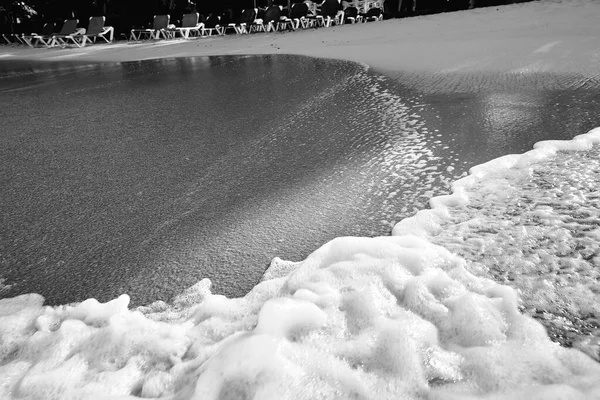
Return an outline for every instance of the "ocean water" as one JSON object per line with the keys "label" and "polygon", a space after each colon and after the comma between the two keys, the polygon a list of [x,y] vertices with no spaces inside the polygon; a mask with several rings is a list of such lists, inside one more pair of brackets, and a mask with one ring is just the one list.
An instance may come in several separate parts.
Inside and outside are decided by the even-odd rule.
{"label": "ocean water", "polygon": [[[33,292],[42,294],[49,304],[64,304],[92,297],[105,301],[127,292],[135,305],[170,299],[202,278],[210,278],[215,292],[236,298],[248,292],[259,280],[274,256],[299,261],[330,239],[347,235],[372,236],[388,234],[395,223],[426,207],[431,196],[447,193],[451,183],[465,174],[470,167],[502,155],[527,151],[540,139],[568,139],[597,125],[598,89],[563,90],[558,84],[555,88],[500,84],[495,87],[476,85],[440,86],[453,77],[417,80],[412,74],[391,79],[352,63],[287,56],[270,57],[221,57],[155,60],[118,64],[35,63],[2,61],[0,113],[3,123],[1,157],[3,234],[0,240],[0,279],[4,279],[3,298]],[[431,87],[413,82],[437,82]],[[459,82],[481,82],[462,77]]]}
{"label": "ocean water", "polygon": [[[325,244],[299,263],[275,259],[261,281],[245,297],[232,299],[211,293],[209,280],[204,279],[177,296],[171,304],[159,301],[136,309],[130,308],[127,294],[104,304],[92,299],[71,306],[43,307],[43,298],[34,293],[0,301],[1,335],[0,362],[2,398],[61,399],[119,398],[220,399],[311,399],[315,398],[392,399],[600,399],[600,364],[580,350],[562,347],[551,340],[541,323],[522,312],[521,284],[517,289],[489,278],[480,262],[459,255],[427,239],[446,240],[457,249],[481,251],[488,244],[489,228],[496,229],[502,245],[515,245],[504,238],[520,231],[526,248],[549,232],[553,245],[537,253],[547,261],[561,261],[571,238],[566,229],[579,231],[588,250],[598,249],[597,234],[588,228],[593,219],[573,210],[585,196],[595,198],[589,183],[598,170],[569,178],[577,185],[555,184],[551,195],[537,196],[540,178],[553,176],[558,164],[597,158],[600,128],[569,141],[543,142],[525,155],[503,157],[472,169],[470,175],[453,183],[453,194],[432,198],[430,210],[424,210],[396,225],[392,237],[340,237]],[[503,204],[512,209],[512,199],[528,199],[533,194],[538,206],[528,207],[528,217],[537,217],[543,223],[514,227],[504,218],[490,222]],[[590,279],[578,278],[581,286],[568,295],[598,295]],[[523,254],[522,276],[510,282],[527,282],[529,254]],[[482,214],[481,198],[492,211]],[[591,206],[585,212],[597,215],[598,209]],[[537,304],[552,306],[552,298]],[[588,303],[586,313],[596,312]]]}
{"label": "ocean water", "polygon": [[145,61],[134,63],[91,65],[63,64],[4,64],[1,116],[6,128],[3,132],[2,166],[4,186],[2,209],[5,218],[0,275],[10,287],[3,296],[34,292],[42,294],[50,304],[63,304],[92,297],[105,301],[127,292],[136,306],[170,298],[201,279],[210,277],[217,293],[238,297],[248,292],[258,281],[274,256],[300,261],[319,246],[338,235],[387,235],[394,223],[424,207],[431,195],[448,189],[449,183],[465,173],[467,163],[454,156],[446,157],[440,141],[442,133],[427,130],[418,96],[400,96],[394,83],[353,63],[289,57],[221,57]]}
{"label": "ocean water", "polygon": [[[489,398],[600,399],[600,354],[597,220],[599,131],[569,140],[596,125],[597,89],[487,87],[483,90],[425,90],[401,79],[390,79],[354,64],[292,57],[224,57],[85,66],[67,65],[13,66],[2,74],[2,120],[13,129],[29,114],[26,126],[3,135],[3,179],[8,195],[1,200],[7,234],[2,237],[2,277],[0,369],[2,397],[13,398],[246,398]],[[98,297],[67,306],[43,307],[43,300],[39,293],[54,305]]]}

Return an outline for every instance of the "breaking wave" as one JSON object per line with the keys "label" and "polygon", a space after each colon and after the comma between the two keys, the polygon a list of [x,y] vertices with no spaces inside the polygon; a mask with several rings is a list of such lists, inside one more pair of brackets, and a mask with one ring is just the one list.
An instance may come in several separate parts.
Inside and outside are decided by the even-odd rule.
{"label": "breaking wave", "polygon": [[[390,237],[341,237],[328,242],[298,264],[275,259],[259,284],[241,299],[210,294],[210,281],[204,279],[175,298],[172,303],[158,302],[131,310],[127,294],[103,304],[91,299],[72,305],[45,308],[42,296],[30,294],[0,301],[0,398],[62,399],[132,397],[180,399],[309,399],[320,398],[385,399],[389,398],[426,399],[486,398],[503,399],[600,399],[600,365],[593,360],[598,317],[597,259],[598,255],[598,146],[600,128],[568,141],[541,142],[529,153],[502,157],[471,169],[470,175],[453,183],[453,194],[431,199],[431,210],[423,210],[396,225]],[[564,322],[574,327],[573,343],[583,351],[557,345],[540,322]],[[562,333],[549,329],[556,338]]]}

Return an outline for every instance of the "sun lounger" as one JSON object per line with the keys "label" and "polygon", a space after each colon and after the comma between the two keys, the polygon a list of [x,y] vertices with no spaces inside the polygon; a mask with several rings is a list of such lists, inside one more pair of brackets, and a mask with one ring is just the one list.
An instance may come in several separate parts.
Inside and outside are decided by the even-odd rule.
{"label": "sun lounger", "polygon": [[280,25],[279,24],[283,21],[281,15],[282,10],[280,6],[276,5],[272,5],[266,10],[263,22],[265,25],[265,32],[269,32],[273,31],[274,32],[278,30]]}
{"label": "sun lounger", "polygon": [[324,20],[323,25],[326,27],[330,27],[334,25],[340,25],[344,23],[344,11],[338,11],[338,13],[334,16],[328,16],[324,17]]}
{"label": "sun lounger", "polygon": [[238,33],[235,23],[226,23],[223,25],[219,24],[215,26],[215,29],[219,35],[225,35],[228,31],[232,31],[236,33]]}
{"label": "sun lounger", "polygon": [[219,19],[218,25],[217,23],[215,27],[215,28],[219,35],[225,35],[228,31],[232,31],[236,33],[237,33],[236,25],[232,19],[230,14],[228,13],[224,13]]}
{"label": "sun lounger", "polygon": [[182,22],[181,26],[174,28],[174,35],[176,38],[178,34],[185,39],[189,39],[191,35],[196,34],[196,36],[200,34],[200,31],[204,25],[203,23],[199,23],[199,13],[189,13],[183,15]]}
{"label": "sun lounger", "polygon": [[293,31],[295,30],[295,26],[293,21],[288,17],[282,16],[277,24],[277,30],[280,31],[286,30]]}
{"label": "sun lounger", "polygon": [[256,18],[257,13],[257,9],[252,8],[248,8],[243,10],[240,16],[237,21],[237,22],[229,24],[229,27],[234,29],[237,34],[249,34],[249,27],[252,25]]}
{"label": "sun lounger", "polygon": [[381,21],[383,20],[383,12],[381,8],[377,7],[373,7],[368,10],[363,16],[363,18],[364,22]]}
{"label": "sun lounger", "polygon": [[359,20],[359,13],[357,8],[352,6],[351,7],[347,7],[344,11],[344,23],[350,23],[352,24],[357,22],[361,22],[362,17],[361,16]]}
{"label": "sun lounger", "polygon": [[11,34],[5,33],[7,34],[2,34],[2,37],[7,44],[9,44],[28,45],[24,38],[22,37],[25,35],[16,33]]}
{"label": "sun lounger", "polygon": [[64,22],[60,32],[52,36],[51,41],[49,47],[53,47],[58,45],[65,46],[71,42],[79,47],[81,46],[80,41],[85,30],[81,28],[77,28],[78,20],[76,19],[71,19]]}
{"label": "sun lounger", "polygon": [[3,32],[2,37],[2,38],[5,43],[5,44],[10,45],[16,43],[21,43],[20,41],[13,37],[13,34],[4,34]]}
{"label": "sun lounger", "polygon": [[298,30],[301,26],[304,30],[305,29],[311,26],[311,21],[308,16],[309,16],[309,6],[305,3],[295,3],[291,5],[290,19],[292,20],[293,28]]}
{"label": "sun lounger", "polygon": [[[104,26],[105,20],[105,16],[100,17],[91,17],[88,24],[88,28],[85,34],[82,36],[81,47],[85,46],[87,42],[91,43],[95,42],[96,38],[102,38],[105,42],[110,43],[113,41],[114,35],[114,28],[110,26]],[[108,34],[108,38],[106,37]]]}
{"label": "sun lounger", "polygon": [[321,5],[320,10],[318,18],[317,16],[318,25],[322,26],[329,27],[333,25],[338,25],[343,24],[344,20],[343,17],[344,13],[341,4],[336,0],[325,0]]}
{"label": "sun lounger", "polygon": [[146,39],[155,39],[157,40],[161,38],[161,35],[164,39],[168,39],[172,37],[171,33],[168,28],[170,17],[169,15],[155,15],[153,19],[153,24],[152,28],[144,29],[131,29],[129,41],[138,41]]}
{"label": "sun lounger", "polygon": [[213,32],[218,32],[216,28],[219,23],[219,18],[217,15],[211,14],[206,20],[203,27],[201,29],[201,34],[203,37],[208,36],[212,36]]}
{"label": "sun lounger", "polygon": [[255,32],[260,32],[258,31],[266,32],[264,21],[265,11],[261,9],[257,9],[257,13],[255,19],[250,26],[249,31],[250,33]]}
{"label": "sun lounger", "polygon": [[258,16],[258,8],[252,8],[243,11],[240,21],[239,28],[239,33],[250,33],[250,27],[254,22]]}
{"label": "sun lounger", "polygon": [[306,18],[308,21],[308,26],[311,27],[320,27],[324,26],[324,19],[322,15],[321,15],[316,3],[314,2],[309,2],[311,3],[306,3],[309,9],[308,14]]}
{"label": "sun lounger", "polygon": [[47,23],[42,27],[41,34],[33,33],[26,35],[21,36],[22,41],[27,45],[31,47],[35,47],[39,45],[43,45],[45,47],[50,47],[52,42],[53,32],[55,27],[54,23]]}

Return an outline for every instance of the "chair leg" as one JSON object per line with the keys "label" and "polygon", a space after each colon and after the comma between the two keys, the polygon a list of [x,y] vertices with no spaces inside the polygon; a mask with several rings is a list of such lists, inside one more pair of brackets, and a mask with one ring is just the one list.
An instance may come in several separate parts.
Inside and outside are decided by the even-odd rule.
{"label": "chair leg", "polygon": [[32,48],[34,47],[33,40],[34,39],[30,39],[24,36],[23,35],[22,39],[25,43],[28,46]]}
{"label": "chair leg", "polygon": [[7,39],[11,44],[15,44],[20,45],[26,44],[24,41],[22,36],[18,34],[10,34],[7,36],[11,39]]}
{"label": "chair leg", "polygon": [[71,42],[78,47],[82,47],[82,44],[79,42],[78,42],[76,38],[72,36],[68,36],[64,39],[68,39],[66,40],[65,41],[65,46],[67,45],[69,41]]}
{"label": "chair leg", "polygon": [[294,26],[293,21],[289,20],[286,20],[284,23],[284,28],[287,30],[291,31],[295,31],[295,27]]}
{"label": "chair leg", "polygon": [[[108,43],[112,43],[114,38],[114,27],[105,27],[103,32],[98,35],[98,37],[102,38],[104,40]],[[106,38],[106,34],[109,34],[109,39]]]}

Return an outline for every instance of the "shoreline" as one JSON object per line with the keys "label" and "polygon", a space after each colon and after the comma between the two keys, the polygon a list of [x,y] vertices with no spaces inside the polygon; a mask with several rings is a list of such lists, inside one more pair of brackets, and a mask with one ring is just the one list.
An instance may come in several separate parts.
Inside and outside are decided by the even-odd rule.
{"label": "shoreline", "polygon": [[[243,297],[227,297],[212,291],[210,279],[199,280],[170,299],[133,308],[127,293],[102,303],[93,298],[62,306],[44,306],[44,298],[34,292],[1,300],[0,331],[0,397],[94,397],[211,398],[244,397],[269,398],[515,398],[594,398],[600,394],[600,342],[598,338],[595,272],[598,259],[581,255],[597,255],[598,233],[594,223],[600,196],[589,183],[598,182],[597,152],[579,164],[556,162],[553,168],[561,173],[531,184],[532,168],[561,150],[587,151],[600,140],[600,127],[566,140],[541,141],[520,155],[508,150],[517,127],[525,140],[575,126],[566,122],[597,121],[600,49],[592,41],[600,4],[576,9],[574,1],[569,4],[550,2],[511,6],[502,12],[523,11],[508,40],[501,40],[491,21],[496,8],[484,10],[475,26],[465,30],[462,16],[428,16],[417,31],[423,35],[427,25],[442,20],[458,28],[444,40],[431,36],[409,43],[393,43],[381,33],[398,28],[404,20],[288,34],[217,38],[197,41],[93,46],[84,49],[0,51],[1,60],[113,62],[193,56],[222,56],[274,54],[272,40],[280,41],[275,53],[335,59],[367,64],[379,73],[424,80],[424,87],[446,86],[456,97],[420,95],[431,108],[417,110],[370,79],[356,91],[343,80],[336,86],[363,102],[343,110],[371,108],[382,113],[372,119],[379,123],[386,111],[404,116],[381,124],[385,166],[427,171],[427,159],[437,164],[446,148],[455,161],[465,160],[461,148],[482,156],[488,148],[504,155],[470,169],[469,176],[453,181],[450,194],[428,197],[430,206],[395,224],[389,236],[339,236],[320,245],[299,263],[287,262],[275,257],[260,281]],[[185,153],[190,146],[171,133],[195,131],[173,123],[164,135],[145,135],[137,143],[127,133],[132,125],[140,132],[190,118],[191,103],[168,101],[169,107],[141,107],[138,99],[223,99],[216,109],[232,110],[231,99],[206,95],[188,80],[150,79],[147,86],[119,85],[120,93],[102,85],[78,86],[77,76],[63,74],[61,80],[48,79],[63,101],[56,103],[54,93],[27,80],[44,79],[44,74],[16,79],[29,91],[6,96],[5,115],[18,118],[22,110],[41,109],[60,120],[28,128],[53,142],[59,135],[101,139],[101,145],[87,147],[79,164],[71,156],[53,164],[60,147],[40,145],[14,154],[35,154],[43,168],[86,173],[84,182],[58,194],[70,198],[81,187],[92,201],[74,221],[86,221],[95,210],[103,211],[90,227],[109,223],[106,214],[127,217],[158,194],[140,185],[134,171],[147,172],[161,157],[135,158],[140,154],[180,156],[177,171],[200,171],[207,186],[224,186],[214,209],[222,209],[220,201],[241,193],[239,181],[255,187],[255,172],[276,168],[291,157],[270,158],[268,163],[247,164],[238,182],[220,171],[231,160],[258,159],[263,154],[283,154],[265,149],[263,140],[250,147],[245,140],[228,142],[228,152],[212,170],[190,166],[189,159],[205,160],[206,153]],[[227,237],[235,241],[269,227],[258,217],[273,214],[298,224],[276,208],[271,190],[268,197],[256,196],[246,220],[233,217],[225,222],[241,222],[203,236],[195,230],[202,218],[180,227],[170,218],[141,243],[146,255],[157,241],[194,230],[187,241],[171,242],[157,252],[165,263],[148,278],[157,286],[171,283],[184,272],[179,254],[191,254],[207,236],[228,249]],[[293,93],[300,104],[315,97],[315,91],[335,82],[327,67],[301,70],[267,64],[265,70],[244,68],[240,81],[262,76],[282,95]],[[565,18],[554,11],[569,9],[577,35],[566,35],[569,25],[548,38],[538,23],[527,36],[524,22],[535,10],[548,12],[544,23]],[[183,187],[177,202],[159,202],[155,215],[171,208],[188,221],[193,214],[203,186]],[[323,175],[299,155],[297,167],[307,166],[308,198],[327,191]],[[113,273],[106,276],[123,293],[149,274],[128,275],[117,263]],[[90,242],[125,249],[135,244],[124,235],[134,224],[112,236],[92,236]],[[531,88],[567,86],[567,97],[536,96],[519,82],[532,82]],[[131,187],[133,195],[120,202],[88,193],[110,193],[110,178],[119,187]],[[130,69],[123,65],[91,65],[103,83],[124,82],[107,71]],[[409,125],[414,141],[395,139],[385,127],[398,123]],[[270,132],[265,136],[294,150],[308,142],[300,137],[297,142]],[[160,169],[151,183],[180,182],[181,175]],[[237,95],[232,68],[216,88]],[[498,77],[496,92],[480,94],[482,76]],[[317,125],[332,115],[291,110],[292,116],[309,117]],[[92,86],[104,103],[81,102],[91,94],[70,95]],[[510,218],[497,222],[493,201],[500,213],[514,218],[514,230],[494,231],[496,226],[509,227]],[[285,102],[245,101],[241,104],[268,110]],[[464,35],[486,25],[489,29],[477,39],[459,38],[461,21]],[[86,272],[69,274],[51,270],[59,279],[86,280]],[[352,32],[354,44],[339,44],[340,32]],[[126,115],[140,115],[142,119],[116,119],[113,105]],[[193,69],[186,76],[201,82],[212,80]],[[352,154],[342,154],[343,165],[359,166]],[[587,329],[575,332],[564,312]],[[325,39],[311,48],[301,46],[322,34]],[[130,74],[135,79],[146,65],[135,63]],[[554,75],[576,77],[565,85],[560,79],[546,81]],[[342,175],[355,176],[367,168],[341,170]],[[243,277],[229,267],[221,279]],[[291,82],[306,91],[278,90]],[[343,102],[334,97],[326,102],[340,109]],[[47,176],[24,170],[48,185]],[[283,185],[276,198],[292,197]],[[512,265],[530,266],[515,276]],[[531,303],[522,303],[524,290],[530,290]],[[78,166],[99,165],[100,174]],[[517,242],[515,252],[496,252]],[[494,260],[490,266],[479,263],[478,256]],[[465,247],[464,255],[452,250],[452,244]],[[403,47],[421,59],[396,52]],[[474,207],[460,215],[461,208],[471,201]],[[371,92],[379,92],[382,102],[372,101]],[[441,135],[456,143],[445,147]],[[319,137],[309,126],[306,137]],[[454,161],[442,171],[455,171]],[[96,130],[85,131],[91,120]],[[286,186],[291,175],[281,174]],[[314,204],[333,204],[328,198]],[[25,135],[22,143],[36,142]],[[75,143],[65,139],[63,149]],[[333,143],[347,149],[346,141]],[[106,212],[114,204],[118,213]],[[327,146],[316,143],[317,152]],[[22,213],[31,221],[35,214]],[[508,87],[518,94],[502,92]]]}
{"label": "shoreline", "polygon": [[551,1],[523,3],[368,23],[281,33],[263,33],[183,40],[173,40],[148,43],[119,42],[108,45],[93,45],[82,48],[46,49],[15,47],[0,47],[0,60],[12,60],[118,62],[192,56],[263,55],[286,54],[345,60],[366,64],[384,73],[394,75],[400,72],[414,72],[439,74],[488,72],[521,75],[540,73],[578,74],[595,81],[599,74],[596,66],[600,56],[600,47],[597,42],[600,29],[595,23],[600,17],[600,4],[582,0],[572,0],[567,2]]}

